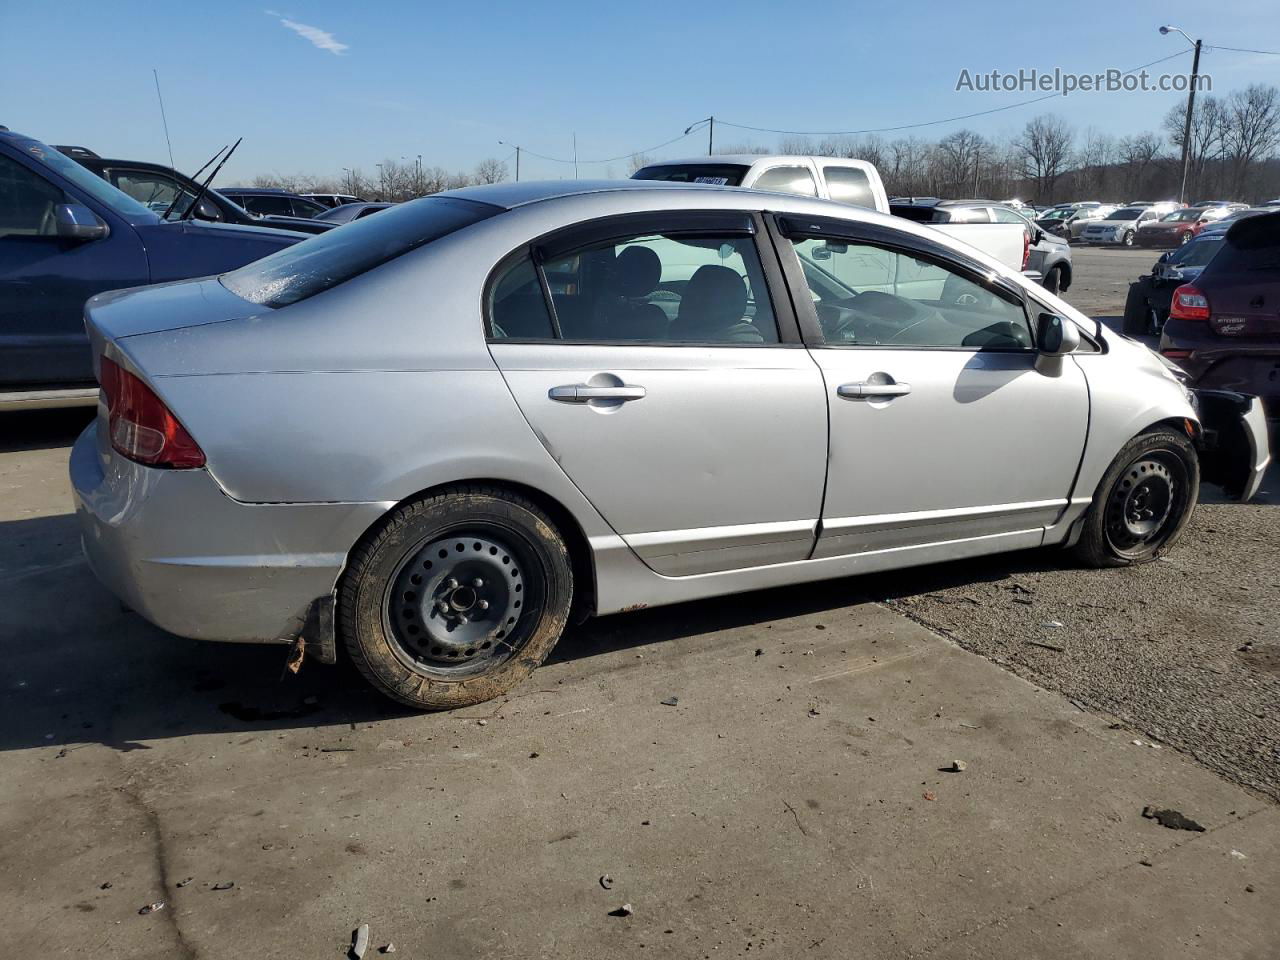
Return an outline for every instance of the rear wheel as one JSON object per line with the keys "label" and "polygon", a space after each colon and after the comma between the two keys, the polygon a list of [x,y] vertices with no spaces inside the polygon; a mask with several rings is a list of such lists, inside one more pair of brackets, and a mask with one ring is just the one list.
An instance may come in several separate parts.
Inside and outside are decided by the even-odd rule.
{"label": "rear wheel", "polygon": [[1123,566],[1148,562],[1157,558],[1175,542],[1191,517],[1198,496],[1199,465],[1195,450],[1187,438],[1165,427],[1133,438],[1123,447],[1101,480],[1085,519],[1083,533],[1074,551],[1085,564],[1097,567]]}
{"label": "rear wheel", "polygon": [[521,496],[493,488],[458,486],[396,508],[375,533],[355,549],[339,590],[340,631],[346,648],[357,668],[376,689],[397,701],[422,710],[474,705],[509,691],[545,660],[563,632],[572,599],[572,567],[564,541],[542,509]]}
{"label": "rear wheel", "polygon": [[1182,246],[1188,243],[1193,239],[1193,234],[1189,230],[1184,232],[1180,235],[1179,242]]}
{"label": "rear wheel", "polygon": [[1127,247],[1133,247],[1134,245],[1135,236],[1133,231],[1128,231],[1123,234],[1122,241],[1123,245]]}

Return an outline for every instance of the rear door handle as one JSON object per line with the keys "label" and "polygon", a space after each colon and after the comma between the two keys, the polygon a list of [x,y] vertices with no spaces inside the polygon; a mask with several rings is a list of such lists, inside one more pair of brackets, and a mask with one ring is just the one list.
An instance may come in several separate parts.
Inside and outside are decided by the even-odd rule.
{"label": "rear door handle", "polygon": [[893,382],[887,383],[866,381],[838,385],[837,390],[838,396],[844,399],[857,400],[876,398],[889,398],[906,395],[911,392],[911,384],[900,382]]}
{"label": "rear door handle", "polygon": [[599,386],[587,384],[572,384],[553,387],[548,392],[549,398],[558,402],[585,404],[595,400],[610,400],[623,402],[642,399],[648,394],[645,387],[637,385]]}

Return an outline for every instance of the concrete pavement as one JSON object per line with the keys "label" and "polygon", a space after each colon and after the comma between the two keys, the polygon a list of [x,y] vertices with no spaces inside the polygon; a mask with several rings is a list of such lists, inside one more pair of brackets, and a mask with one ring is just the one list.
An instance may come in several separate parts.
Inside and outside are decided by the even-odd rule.
{"label": "concrete pavement", "polygon": [[[357,923],[370,923],[374,947],[393,941],[399,957],[882,957],[1259,958],[1280,955],[1280,809],[1180,756],[1029,684],[862,596],[856,579],[598,620],[566,637],[550,663],[508,699],[454,714],[406,715],[365,689],[351,672],[314,666],[282,679],[282,650],[179,641],[124,613],[79,561],[63,473],[70,424],[52,420],[0,453],[0,707],[0,908],[7,917],[6,955],[144,958],[343,957]],[[1178,809],[1207,827],[1203,834],[1167,829],[1140,815],[1146,804]],[[143,904],[164,899],[166,909],[140,917]],[[960,774],[938,770],[957,758],[968,765]],[[608,915],[629,902],[633,916]]]}

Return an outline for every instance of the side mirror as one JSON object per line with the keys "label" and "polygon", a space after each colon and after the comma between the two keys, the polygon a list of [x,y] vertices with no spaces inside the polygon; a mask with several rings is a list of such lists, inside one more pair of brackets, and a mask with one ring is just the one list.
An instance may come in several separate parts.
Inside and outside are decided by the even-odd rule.
{"label": "side mirror", "polygon": [[109,228],[88,207],[78,203],[66,203],[55,206],[56,235],[60,238],[80,242],[85,242],[102,239],[109,235]]}
{"label": "side mirror", "polygon": [[1033,245],[1037,245],[1043,241],[1045,237],[1044,231],[1036,226],[1033,231],[1033,237],[1032,241]]}
{"label": "side mirror", "polygon": [[1074,323],[1063,317],[1053,314],[1043,313],[1038,316],[1037,327],[1037,342],[1039,355],[1046,357],[1059,358],[1071,353],[1078,348],[1080,341],[1079,332]]}
{"label": "side mirror", "polygon": [[1164,263],[1169,261],[1172,255],[1172,251],[1167,251],[1159,255],[1158,262]]}
{"label": "side mirror", "polygon": [[205,196],[197,206],[194,215],[198,219],[217,222],[223,219],[222,214],[218,207]]}

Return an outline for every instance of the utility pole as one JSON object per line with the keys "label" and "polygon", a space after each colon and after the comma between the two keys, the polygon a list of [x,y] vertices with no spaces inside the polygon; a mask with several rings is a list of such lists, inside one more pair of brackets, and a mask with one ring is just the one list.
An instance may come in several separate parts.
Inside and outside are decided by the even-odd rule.
{"label": "utility pole", "polygon": [[578,164],[578,157],[576,143],[576,130],[573,134],[573,147],[574,165],[575,179],[578,179],[579,175]]}
{"label": "utility pole", "polygon": [[[497,142],[499,145],[513,147],[515,151],[515,181],[519,183],[520,175],[520,160],[521,146],[501,140]],[[575,135],[575,145],[576,143],[576,133]]]}
{"label": "utility pole", "polygon": [[708,143],[708,156],[713,156],[714,124],[714,117],[713,115],[709,117],[709,124],[708,128],[709,132]]}
{"label": "utility pole", "polygon": [[351,170],[348,168],[341,168],[346,175],[346,181],[348,189],[348,195],[354,195]]}
{"label": "utility pole", "polygon": [[384,202],[386,198],[386,183],[382,163],[377,163],[376,165],[379,170],[380,193],[379,200]]}
{"label": "utility pole", "polygon": [[1202,40],[1198,39],[1192,40],[1181,28],[1170,26],[1160,26],[1159,31],[1163,36],[1175,31],[1183,35],[1186,40],[1193,45],[1194,51],[1183,136],[1182,149],[1182,172],[1179,202],[1185,205],[1190,156],[1190,139],[1193,115],[1195,93],[1197,85],[1198,69],[1202,47]]}

